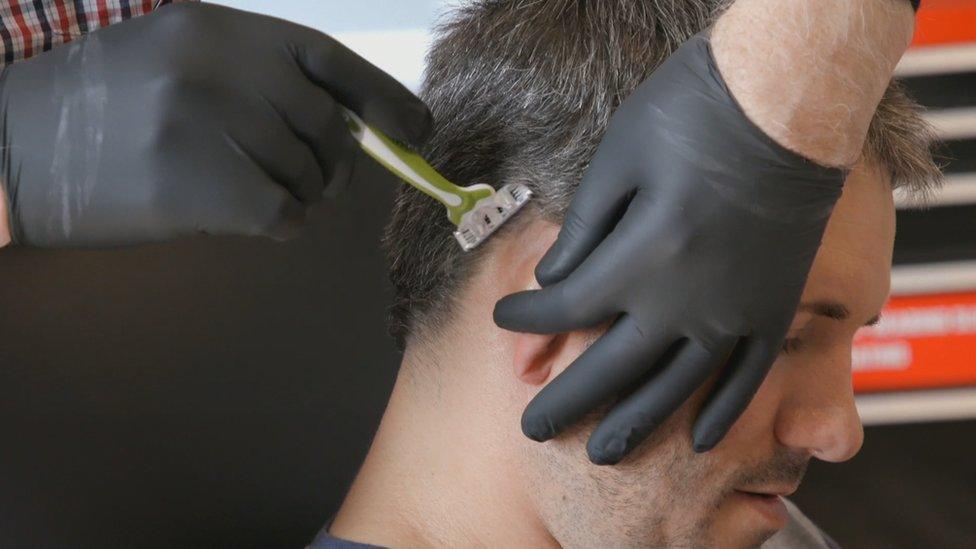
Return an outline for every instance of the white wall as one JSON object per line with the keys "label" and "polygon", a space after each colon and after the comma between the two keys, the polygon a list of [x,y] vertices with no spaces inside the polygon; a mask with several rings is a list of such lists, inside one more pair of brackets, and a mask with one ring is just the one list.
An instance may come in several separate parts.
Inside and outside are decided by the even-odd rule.
{"label": "white wall", "polygon": [[278,17],[318,29],[331,35],[414,90],[419,84],[424,64],[424,57],[430,41],[429,30],[446,3],[442,0],[207,0],[214,3]]}

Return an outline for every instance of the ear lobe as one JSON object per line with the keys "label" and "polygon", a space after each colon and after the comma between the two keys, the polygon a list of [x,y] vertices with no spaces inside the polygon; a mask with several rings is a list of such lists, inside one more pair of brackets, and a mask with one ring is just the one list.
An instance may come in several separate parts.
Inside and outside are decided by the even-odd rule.
{"label": "ear lobe", "polygon": [[536,386],[544,384],[550,376],[556,358],[566,338],[566,334],[538,334],[518,333],[514,344],[513,363],[515,377],[524,383]]}

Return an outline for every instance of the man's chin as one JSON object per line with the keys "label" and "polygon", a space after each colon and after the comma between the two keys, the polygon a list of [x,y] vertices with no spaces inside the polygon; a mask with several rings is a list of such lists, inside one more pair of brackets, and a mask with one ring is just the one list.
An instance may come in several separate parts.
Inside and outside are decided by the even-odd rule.
{"label": "man's chin", "polygon": [[771,538],[777,534],[779,530],[759,529],[752,527],[740,527],[734,532],[715,532],[712,536],[712,541],[705,546],[726,549],[755,548],[760,547]]}
{"label": "man's chin", "polygon": [[722,502],[717,510],[715,519],[712,525],[711,537],[713,542],[710,546],[726,548],[758,547],[786,526],[789,521],[789,513],[779,496],[765,496],[733,491]]}
{"label": "man's chin", "polygon": [[743,547],[752,548],[759,548],[771,538],[776,535],[779,531],[763,531],[755,534],[751,542],[748,542],[743,545]]}

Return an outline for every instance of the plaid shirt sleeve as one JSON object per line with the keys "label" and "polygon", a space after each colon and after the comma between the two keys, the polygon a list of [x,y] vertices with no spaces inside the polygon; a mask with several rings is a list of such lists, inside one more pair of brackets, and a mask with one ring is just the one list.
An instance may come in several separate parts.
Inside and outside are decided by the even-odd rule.
{"label": "plaid shirt sleeve", "polygon": [[165,4],[196,0],[0,0],[0,50],[2,57],[0,68],[19,60],[26,59],[64,43],[69,42],[93,30],[148,13]]}

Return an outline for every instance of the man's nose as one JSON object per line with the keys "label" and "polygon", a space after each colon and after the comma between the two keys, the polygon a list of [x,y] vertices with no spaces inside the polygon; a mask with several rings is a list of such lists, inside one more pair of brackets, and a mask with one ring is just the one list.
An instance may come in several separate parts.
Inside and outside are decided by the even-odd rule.
{"label": "man's nose", "polygon": [[775,434],[778,440],[787,447],[806,452],[819,459],[830,462],[843,462],[857,454],[863,444],[863,428],[855,405],[851,377],[851,349],[849,345],[837,349],[828,356],[811,357],[811,362],[791,367],[789,383],[776,418]]}

